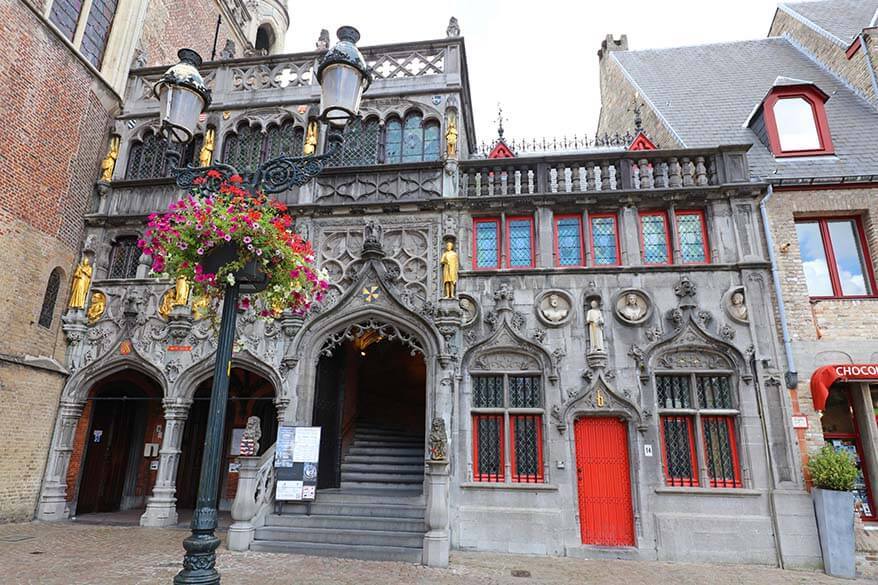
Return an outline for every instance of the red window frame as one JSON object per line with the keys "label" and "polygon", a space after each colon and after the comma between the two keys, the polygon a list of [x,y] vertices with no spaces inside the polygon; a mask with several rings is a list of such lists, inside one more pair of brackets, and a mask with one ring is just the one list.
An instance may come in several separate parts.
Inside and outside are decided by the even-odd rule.
{"label": "red window frame", "polygon": [[[877,296],[874,271],[865,231],[860,216],[828,216],[808,218],[796,218],[795,224],[817,223],[819,228],[823,245],[831,283],[834,295],[829,296],[812,296],[811,299],[852,299],[873,298]],[[864,264],[864,277],[868,280],[867,284],[871,293],[864,295],[844,295],[829,231],[828,224],[832,221],[853,221]]]}
{"label": "red window frame", "polygon": [[[695,444],[694,415],[666,415],[664,414],[659,417],[662,447],[662,465],[666,484],[673,487],[695,487],[699,485],[698,472],[698,464]],[[689,437],[690,453],[690,466],[693,476],[686,478],[670,477],[668,470],[668,452],[665,434],[664,419],[672,419],[686,422]]]}
{"label": "red window frame", "polygon": [[[542,424],[542,415],[538,414],[509,414],[510,424],[509,423],[510,445],[511,481],[517,483],[544,483],[543,464],[543,447]],[[517,463],[515,433],[515,428],[514,419],[518,418],[531,418],[535,419],[537,434],[536,440],[537,458],[537,475],[535,476],[518,474]]]}
{"label": "red window frame", "polygon": [[[732,481],[722,478],[718,478],[708,477],[710,486],[712,487],[731,488],[741,488],[743,485],[741,480],[739,459],[735,426],[735,417],[727,415],[703,415],[700,417],[702,428],[703,443],[705,451],[705,458],[708,458],[707,449],[707,437],[704,429],[705,421],[722,421],[727,426],[733,469],[733,473],[734,477]],[[710,473],[710,468],[707,464],[708,474]]]}
{"label": "red window frame", "polygon": [[[479,482],[490,482],[495,483],[504,482],[505,478],[505,435],[504,414],[477,414],[472,415],[473,426],[472,430],[473,442],[473,480]],[[487,473],[482,473],[479,468],[479,444],[478,423],[480,419],[495,419],[500,422],[498,427],[499,437],[499,474]]]}
{"label": "red window frame", "polygon": [[[585,266],[584,241],[584,233],[581,216],[577,214],[563,214],[554,216],[553,220],[554,234],[553,250],[555,259],[555,266],[561,268],[572,268]],[[574,219],[577,221],[579,233],[579,242],[580,260],[579,264],[563,265],[559,262],[561,262],[559,247],[559,230],[558,226],[560,221]]]}
{"label": "red window frame", "polygon": [[[763,112],[770,148],[775,157],[796,157],[835,154],[825,108],[828,96],[813,85],[794,85],[773,89],[763,102]],[[791,151],[784,151],[781,147],[779,131],[774,113],[774,106],[780,99],[801,98],[810,104],[821,146],[819,149]]]}
{"label": "red window frame", "polygon": [[[505,265],[506,268],[516,269],[531,268],[535,267],[535,237],[534,220],[533,216],[507,216],[504,228],[504,241],[506,254]],[[530,236],[530,265],[511,266],[511,250],[510,223],[514,221],[523,221],[529,222]]]}
{"label": "red window frame", "polygon": [[[473,247],[472,264],[474,270],[488,270],[500,268],[500,259],[503,242],[501,240],[501,220],[498,218],[473,218]],[[478,264],[478,256],[479,252],[478,245],[478,224],[493,223],[495,226],[497,241],[497,249],[496,260],[493,266],[484,266],[480,267]]]}
{"label": "red window frame", "polygon": [[[590,213],[588,216],[588,237],[590,254],[592,259],[592,265],[596,267],[607,266],[621,266],[621,250],[618,214],[614,213]],[[592,231],[592,219],[600,219],[603,218],[609,218],[613,220],[615,236],[616,254],[616,262],[613,264],[596,264],[595,261],[594,239]]]}
{"label": "red window frame", "polygon": [[675,211],[675,227],[678,239],[680,238],[679,220],[681,216],[691,215],[695,215],[699,216],[700,220],[702,239],[702,245],[704,253],[704,261],[698,262],[688,262],[683,259],[682,250],[682,242],[680,243],[681,253],[680,261],[682,264],[697,265],[709,264],[711,260],[708,237],[706,218],[704,210],[693,209],[685,210]]}
{"label": "red window frame", "polygon": [[841,389],[846,399],[851,416],[854,433],[824,433],[823,436],[826,440],[837,439],[852,440],[857,451],[861,466],[864,470],[863,474],[867,495],[872,504],[872,515],[868,516],[863,515],[864,520],[870,522],[878,522],[878,505],[875,500],[869,476],[868,463],[864,457],[861,434],[857,420],[857,417],[853,415],[853,406],[850,394],[850,389],[846,387]]}
{"label": "red window frame", "polygon": [[[638,233],[639,237],[641,252],[641,260],[644,265],[651,266],[656,266],[671,265],[673,262],[673,249],[670,231],[670,225],[669,214],[665,211],[638,211],[638,217],[639,229]],[[665,239],[667,254],[667,262],[646,262],[645,241],[643,231],[643,217],[660,216],[664,218],[665,235]]]}

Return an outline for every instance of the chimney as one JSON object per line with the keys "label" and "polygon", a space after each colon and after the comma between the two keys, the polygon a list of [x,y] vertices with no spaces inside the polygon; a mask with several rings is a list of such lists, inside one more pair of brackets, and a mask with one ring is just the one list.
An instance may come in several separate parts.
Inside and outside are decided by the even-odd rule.
{"label": "chimney", "polygon": [[610,52],[615,51],[628,51],[628,42],[627,35],[622,34],[617,41],[612,34],[608,34],[601,44],[601,48],[598,52],[599,61],[603,61],[604,57]]}

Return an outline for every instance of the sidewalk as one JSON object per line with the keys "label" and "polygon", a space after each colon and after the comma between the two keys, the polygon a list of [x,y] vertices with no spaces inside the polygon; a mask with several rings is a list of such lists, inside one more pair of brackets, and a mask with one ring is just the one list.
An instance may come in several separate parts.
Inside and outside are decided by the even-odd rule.
{"label": "sidewalk", "polygon": [[[452,585],[488,584],[493,585],[784,585],[822,584],[849,585],[875,585],[878,581],[864,578],[854,581],[832,579],[821,573],[787,571],[751,566],[720,566],[633,561],[589,561],[567,558],[507,555],[484,553],[453,553],[452,567],[443,570],[402,563],[343,560],[268,553],[232,553],[221,547],[218,563],[224,585],[245,584],[271,585],[290,584],[319,585]],[[73,523],[32,523],[26,524],[0,525],[0,583],[53,585],[96,584],[169,584],[179,569],[183,551],[181,543],[189,531],[178,529],[148,529],[131,527],[86,525]],[[513,577],[512,570],[529,571],[530,577]]]}

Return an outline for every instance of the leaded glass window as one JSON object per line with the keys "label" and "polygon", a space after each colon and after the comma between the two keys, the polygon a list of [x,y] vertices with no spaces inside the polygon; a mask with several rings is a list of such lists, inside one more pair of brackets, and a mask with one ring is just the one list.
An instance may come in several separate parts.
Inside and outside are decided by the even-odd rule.
{"label": "leaded glass window", "polygon": [[268,130],[265,137],[265,153],[263,157],[263,161],[272,159],[284,155],[292,157],[302,156],[303,151],[304,133],[304,129],[300,126],[296,126],[292,120],[288,120],[279,126],[275,125],[271,126]]}
{"label": "leaded glass window", "polygon": [[703,211],[682,211],[676,213],[677,228],[680,245],[681,262],[686,263],[704,263],[709,261],[707,247],[704,218]]}
{"label": "leaded glass window", "polygon": [[137,245],[137,237],[121,237],[116,239],[112,246],[108,278],[115,279],[128,279],[136,277],[138,263],[141,253]]}
{"label": "leaded glass window", "polygon": [[339,149],[329,162],[329,166],[341,167],[348,166],[366,166],[378,164],[379,123],[377,119],[371,118],[365,121],[356,117],[346,125],[344,131],[344,139]]}
{"label": "leaded glass window", "polygon": [[[735,431],[738,413],[736,409],[731,375],[723,373],[711,374],[703,373],[669,374],[656,374],[656,390],[663,444],[663,464],[667,486],[697,486],[705,482],[713,487],[742,487]],[[699,467],[706,470],[705,476],[699,478]],[[700,454],[696,448],[699,441],[703,448]]]}
{"label": "leaded glass window", "polygon": [[230,133],[225,136],[223,147],[223,162],[234,167],[240,171],[255,171],[263,160],[263,134],[256,125],[241,125],[235,133]]}
{"label": "leaded glass window", "polygon": [[508,264],[510,268],[523,267],[529,267],[533,266],[533,222],[532,218],[511,218],[507,220],[507,228],[509,252]]}
{"label": "leaded glass window", "polygon": [[405,163],[438,160],[440,156],[440,149],[441,137],[439,123],[434,121],[424,122],[422,115],[418,112],[411,112],[401,121],[395,117],[386,121],[384,139],[384,162],[389,164],[396,163]]}
{"label": "leaded glass window", "polygon": [[[510,469],[508,482],[544,482],[543,443],[542,433],[543,413],[543,393],[540,376],[531,374],[489,374],[473,376],[472,408],[473,434],[473,473],[475,481],[498,482],[507,481],[506,468]],[[509,444],[509,454],[504,453],[504,447]]]}
{"label": "leaded glass window", "polygon": [[402,125],[400,120],[394,118],[386,122],[385,129],[385,134],[384,145],[385,163],[397,163],[401,162],[402,148]]}
{"label": "leaded glass window", "polygon": [[38,321],[39,325],[46,328],[50,328],[54,317],[55,308],[62,278],[62,271],[60,267],[56,267],[50,274],[47,284]]}
{"label": "leaded glass window", "polygon": [[402,162],[418,162],[423,160],[424,136],[422,124],[422,118],[420,114],[409,114],[405,119],[403,130]]}
{"label": "leaded glass window", "polygon": [[435,122],[428,122],[424,128],[424,141],[423,160],[428,161],[439,160],[440,144],[440,133],[439,124]]}
{"label": "leaded glass window", "polygon": [[615,215],[609,214],[594,214],[589,217],[591,229],[591,241],[593,257],[593,264],[598,266],[605,265],[618,265],[620,262],[618,243],[617,220]]}
{"label": "leaded glass window", "polygon": [[580,266],[583,264],[582,259],[581,219],[577,216],[556,217],[556,239],[557,261],[558,266]]}
{"label": "leaded glass window", "polygon": [[667,215],[663,212],[650,212],[640,214],[641,228],[641,237],[643,249],[643,264],[670,264],[670,254],[669,235],[667,223]]}
{"label": "leaded glass window", "polygon": [[166,177],[168,173],[168,164],[165,156],[168,148],[168,142],[159,135],[148,130],[143,136],[143,140],[132,143],[130,148],[125,178],[131,180]]}
{"label": "leaded glass window", "polygon": [[49,19],[64,35],[68,40],[73,41],[84,0],[54,0],[51,7]]}
{"label": "leaded glass window", "polygon": [[92,0],[81,43],[80,51],[97,69],[101,68],[102,61],[117,7],[117,0]]}
{"label": "leaded glass window", "polygon": [[492,219],[488,220],[478,219],[474,220],[475,242],[475,251],[474,255],[475,263],[475,268],[499,268],[499,220]]}

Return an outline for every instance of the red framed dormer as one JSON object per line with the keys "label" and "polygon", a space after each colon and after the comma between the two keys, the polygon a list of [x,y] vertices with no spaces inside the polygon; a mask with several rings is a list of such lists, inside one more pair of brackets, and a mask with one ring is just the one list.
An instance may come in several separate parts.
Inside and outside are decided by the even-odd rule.
{"label": "red framed dormer", "polygon": [[761,108],[761,115],[768,145],[775,157],[793,157],[831,155],[834,151],[825,105],[830,97],[815,85],[808,83],[775,86],[764,99]]}

